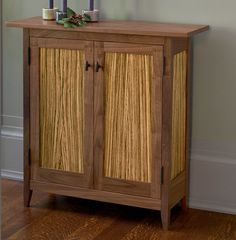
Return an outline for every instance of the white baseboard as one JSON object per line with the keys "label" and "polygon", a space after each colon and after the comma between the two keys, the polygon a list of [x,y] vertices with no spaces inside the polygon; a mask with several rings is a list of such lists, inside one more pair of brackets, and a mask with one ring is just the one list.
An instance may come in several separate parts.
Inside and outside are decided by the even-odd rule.
{"label": "white baseboard", "polygon": [[17,140],[22,140],[23,142],[23,128],[14,127],[10,126],[3,125],[1,129],[1,137],[6,138],[11,138]]}
{"label": "white baseboard", "polygon": [[[190,200],[189,204],[191,208],[199,209],[217,212],[236,214],[236,193],[235,189],[236,175],[236,152],[235,143],[228,144],[216,143],[211,143],[204,141],[193,141],[190,157]],[[2,142],[3,148],[1,152],[2,168],[1,174],[3,178],[23,181],[23,175],[22,171],[23,167],[23,128],[4,126],[1,132]]]}
{"label": "white baseboard", "polygon": [[3,125],[1,128],[0,135],[0,142],[1,140],[0,149],[0,153],[1,165],[3,176],[18,180],[20,175],[16,173],[21,173],[21,176],[23,176],[22,172],[23,168],[23,128],[19,127],[11,126],[7,125]]}
{"label": "white baseboard", "polygon": [[189,207],[193,209],[205,210],[207,211],[223,213],[230,214],[236,214],[236,205],[234,206],[229,206],[227,207],[221,203],[204,201],[204,200],[202,201],[190,198],[189,203]]}
{"label": "white baseboard", "polygon": [[14,171],[3,169],[1,171],[1,177],[7,179],[22,181],[23,181],[23,172]]}
{"label": "white baseboard", "polygon": [[3,114],[1,117],[3,127],[4,126],[10,126],[16,128],[23,128],[23,117],[19,116],[16,116]]}
{"label": "white baseboard", "polygon": [[[198,146],[195,140],[195,146],[191,149],[190,168],[190,199],[189,203],[190,207],[198,209],[211,211],[225,213],[236,214],[236,193],[235,189],[236,175],[236,148],[233,148],[232,145],[236,146],[236,144],[227,145],[223,150],[224,144],[217,143],[216,145],[212,143],[210,147],[206,144],[201,143],[201,148],[196,146]],[[219,147],[217,146],[222,145]]]}
{"label": "white baseboard", "polygon": [[22,140],[23,142],[23,118],[21,117],[5,115],[2,115],[1,118],[2,122],[1,131],[0,133],[2,138],[11,138],[17,140]]}

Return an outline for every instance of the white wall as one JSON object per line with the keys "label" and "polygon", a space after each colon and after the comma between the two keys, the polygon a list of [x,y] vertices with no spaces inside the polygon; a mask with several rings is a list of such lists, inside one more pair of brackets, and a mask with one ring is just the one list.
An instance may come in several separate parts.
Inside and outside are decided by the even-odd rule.
{"label": "white wall", "polygon": [[[191,179],[190,200],[191,206],[236,213],[236,193],[234,186],[236,179],[236,99],[236,17],[235,11],[236,7],[236,0],[223,1],[219,0],[180,0],[176,1],[170,0],[101,0],[97,2],[104,18],[123,19],[134,19],[152,21],[208,24],[212,27],[209,32],[198,35],[194,39],[194,54],[192,108],[192,124],[191,171]],[[4,61],[3,70],[3,125],[3,135],[2,163],[6,174],[12,174],[9,170],[21,178],[22,166],[22,59],[22,31],[18,29],[9,29],[3,28],[3,42],[4,48],[3,57]],[[3,20],[21,18],[29,16],[40,15],[41,9],[48,1],[28,0],[3,0]],[[69,5],[76,9],[86,8],[86,1],[70,0]]]}

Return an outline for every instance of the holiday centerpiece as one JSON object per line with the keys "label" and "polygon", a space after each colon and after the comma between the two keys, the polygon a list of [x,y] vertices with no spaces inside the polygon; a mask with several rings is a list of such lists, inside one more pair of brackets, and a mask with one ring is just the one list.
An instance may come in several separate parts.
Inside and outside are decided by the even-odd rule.
{"label": "holiday centerpiece", "polygon": [[63,25],[64,25],[65,28],[72,28],[81,27],[85,25],[86,23],[90,21],[90,16],[86,14],[80,15],[82,14],[76,14],[72,9],[68,8],[67,9],[67,17],[60,19],[57,20],[57,23]]}
{"label": "holiday centerpiece", "polygon": [[70,8],[68,8],[67,4],[67,0],[61,0],[61,8],[60,12],[59,9],[54,7],[54,0],[48,0],[48,8],[43,8],[42,15],[43,20],[56,20],[57,23],[63,25],[67,28],[73,28],[80,27],[84,26],[87,22],[97,22],[99,18],[99,10],[95,9],[94,6],[94,0],[88,0],[88,10],[84,10],[83,9],[82,14],[78,14]]}

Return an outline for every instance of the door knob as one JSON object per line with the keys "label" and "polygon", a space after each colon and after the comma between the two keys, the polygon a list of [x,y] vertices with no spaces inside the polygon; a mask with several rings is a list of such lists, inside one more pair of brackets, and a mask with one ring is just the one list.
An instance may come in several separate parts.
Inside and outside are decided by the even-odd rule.
{"label": "door knob", "polygon": [[90,65],[88,61],[86,61],[85,66],[85,71],[88,71],[89,69],[90,66],[91,68],[91,63]]}
{"label": "door knob", "polygon": [[99,69],[102,68],[102,64],[101,66],[97,61],[96,66],[96,72],[99,72]]}

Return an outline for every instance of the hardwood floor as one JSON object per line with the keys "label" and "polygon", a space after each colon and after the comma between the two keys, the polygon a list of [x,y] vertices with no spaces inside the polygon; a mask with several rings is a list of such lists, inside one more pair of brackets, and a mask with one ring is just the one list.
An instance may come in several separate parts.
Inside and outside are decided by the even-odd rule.
{"label": "hardwood floor", "polygon": [[32,197],[31,208],[23,208],[23,186],[22,182],[7,180],[2,180],[2,239],[31,240],[121,240],[160,240],[236,240],[236,215],[221,214],[191,209],[184,213],[177,207],[173,210],[171,228],[168,232],[163,231],[161,227],[161,222],[160,213],[156,211],[123,206],[60,196],[50,195],[44,193],[34,192]]}

